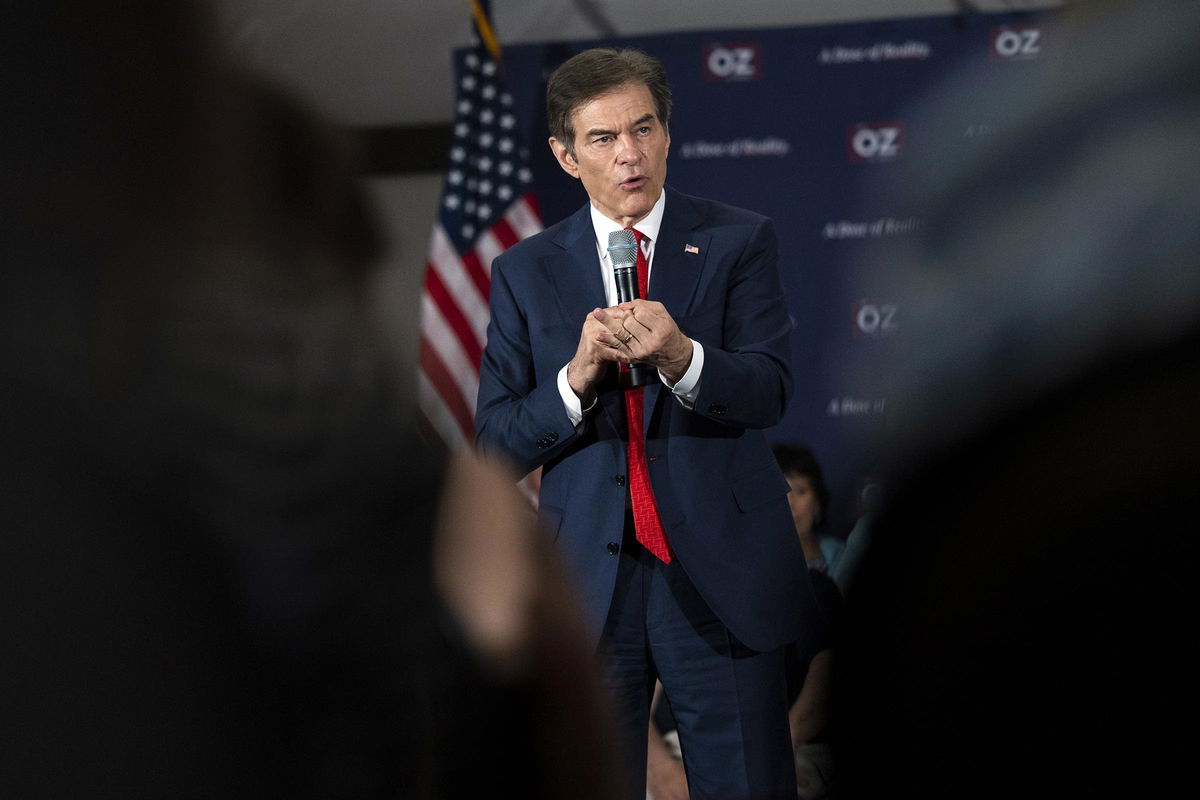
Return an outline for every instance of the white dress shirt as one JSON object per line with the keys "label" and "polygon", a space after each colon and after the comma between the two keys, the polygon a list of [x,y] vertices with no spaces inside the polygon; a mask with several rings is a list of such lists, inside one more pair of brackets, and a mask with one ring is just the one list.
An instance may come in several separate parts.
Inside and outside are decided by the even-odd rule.
{"label": "white dress shirt", "polygon": [[[595,230],[599,267],[607,301],[610,307],[618,304],[614,274],[610,257],[607,251],[608,234],[623,229],[621,225],[600,213],[593,204],[590,209],[593,226]],[[659,371],[659,378],[685,408],[692,409],[698,392],[704,357],[703,346],[691,339],[693,354],[690,365],[679,381],[672,386]],[[658,237],[664,211],[666,195],[664,190],[647,216],[632,226],[645,237],[642,244],[644,249],[649,270],[647,276],[648,294],[653,297],[652,271],[653,267],[654,244]],[[577,430],[581,428],[585,415],[595,407],[595,399],[587,409],[583,409],[579,399],[569,385],[567,378],[567,364],[558,372],[557,383],[567,414]]]}

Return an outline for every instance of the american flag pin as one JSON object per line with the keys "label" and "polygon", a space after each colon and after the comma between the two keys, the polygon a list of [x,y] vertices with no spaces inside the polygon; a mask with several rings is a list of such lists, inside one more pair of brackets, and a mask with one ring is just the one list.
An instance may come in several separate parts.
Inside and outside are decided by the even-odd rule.
{"label": "american flag pin", "polygon": [[684,251],[685,253],[694,254],[699,254],[699,248],[691,244],[685,244]]}

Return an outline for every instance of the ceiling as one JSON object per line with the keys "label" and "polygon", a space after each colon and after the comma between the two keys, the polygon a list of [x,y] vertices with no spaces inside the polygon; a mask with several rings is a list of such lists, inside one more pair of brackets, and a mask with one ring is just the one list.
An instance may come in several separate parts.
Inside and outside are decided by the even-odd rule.
{"label": "ceiling", "polygon": [[[218,0],[224,28],[236,58],[283,83],[335,121],[356,126],[401,126],[448,122],[452,117],[451,50],[470,43],[471,31],[467,0]],[[946,14],[967,8],[989,11],[1034,9],[1061,5],[1064,0],[743,0],[737,3],[710,0],[492,0],[492,15],[500,42],[509,44],[657,33],[665,31],[793,26],[897,17]]]}

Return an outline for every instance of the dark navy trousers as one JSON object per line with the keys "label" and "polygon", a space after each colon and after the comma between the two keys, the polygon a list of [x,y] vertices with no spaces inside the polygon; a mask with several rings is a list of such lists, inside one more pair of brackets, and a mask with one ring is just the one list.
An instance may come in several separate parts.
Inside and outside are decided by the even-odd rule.
{"label": "dark navy trousers", "polygon": [[737,640],[701,598],[678,559],[666,565],[636,542],[628,514],[616,586],[600,647],[605,676],[624,739],[629,799],[645,799],[647,729],[655,679],[660,679],[677,725],[691,797],[721,800],[760,798],[796,799],[795,770],[789,731],[783,648],[767,653],[754,651]]}

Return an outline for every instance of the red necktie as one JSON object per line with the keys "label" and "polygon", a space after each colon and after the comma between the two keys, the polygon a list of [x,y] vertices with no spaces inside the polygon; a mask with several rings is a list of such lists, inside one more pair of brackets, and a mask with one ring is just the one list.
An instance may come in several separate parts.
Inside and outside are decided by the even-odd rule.
{"label": "red necktie", "polygon": [[[631,502],[637,540],[664,563],[672,562],[672,553],[664,531],[655,501],[646,463],[643,423],[643,387],[625,389],[625,400],[628,426],[627,457]],[[637,273],[639,297],[647,299],[648,283],[648,264],[643,246],[646,238],[639,232],[634,230],[637,243]]]}

